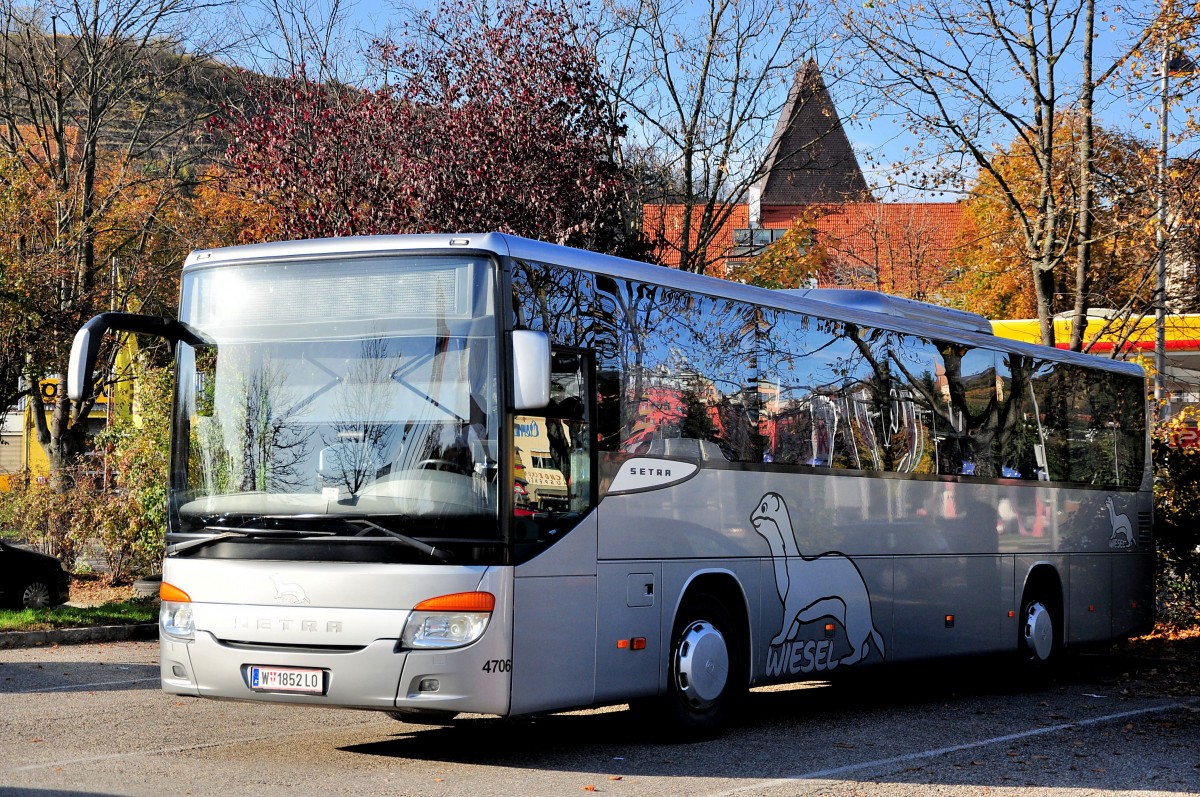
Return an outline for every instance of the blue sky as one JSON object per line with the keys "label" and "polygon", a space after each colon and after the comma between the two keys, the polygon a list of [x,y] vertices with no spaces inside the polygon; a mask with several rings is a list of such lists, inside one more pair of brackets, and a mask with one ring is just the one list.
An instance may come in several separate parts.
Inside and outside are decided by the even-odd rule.
{"label": "blue sky", "polygon": [[[352,80],[363,72],[362,49],[374,36],[398,35],[404,20],[416,10],[430,8],[429,0],[292,0],[300,12],[291,16],[288,23],[293,29],[321,26],[336,9],[340,24],[334,53],[341,73]],[[862,109],[858,99],[836,81],[831,81],[831,91],[846,125],[848,136],[870,181],[876,185],[886,182],[886,168],[891,162],[908,160],[920,141],[897,122],[897,109],[884,106]],[[1148,74],[1132,86],[1116,85],[1102,89],[1098,110],[1101,125],[1128,133],[1153,145],[1157,142],[1159,104],[1157,81]],[[271,0],[258,0],[240,7],[247,16],[249,26],[262,32],[258,53],[263,56],[261,41],[275,41],[268,47],[278,54],[284,52],[271,32],[279,30],[279,22],[270,18]],[[1113,25],[1113,29],[1101,26],[1097,39],[1098,62],[1103,62],[1121,47],[1127,36],[1126,30]],[[1189,95],[1179,102],[1172,114],[1171,127],[1175,132],[1183,129],[1185,114],[1181,108],[1194,98]],[[946,200],[950,195],[933,196],[902,192],[885,198],[923,198]],[[1173,156],[1190,152],[1194,142],[1172,143]],[[876,171],[870,164],[872,154],[883,169]],[[269,53],[257,66],[262,69],[270,58]],[[1013,103],[1020,102],[1020,96],[1014,96]],[[851,116],[863,109],[856,119]]]}

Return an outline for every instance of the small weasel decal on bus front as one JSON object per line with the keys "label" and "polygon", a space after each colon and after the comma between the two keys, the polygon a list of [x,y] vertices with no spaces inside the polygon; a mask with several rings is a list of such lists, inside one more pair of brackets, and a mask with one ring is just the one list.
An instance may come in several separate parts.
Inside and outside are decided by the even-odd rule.
{"label": "small weasel decal on bus front", "polygon": [[274,597],[277,602],[289,604],[309,604],[309,600],[304,590],[298,583],[282,581],[279,573],[272,573],[269,577],[275,588],[275,595]]}
{"label": "small weasel decal on bus front", "polygon": [[[851,559],[838,552],[827,552],[814,557],[805,557],[800,553],[785,500],[778,493],[768,492],[760,500],[750,519],[754,528],[770,544],[777,590],[783,609],[783,618],[780,630],[771,641],[767,653],[767,675],[799,674],[855,664],[868,656],[873,645],[881,657],[885,656],[882,637],[874,626],[869,592],[860,571]],[[827,632],[821,639],[799,638],[802,626],[826,618],[840,624],[845,636],[837,639]]]}

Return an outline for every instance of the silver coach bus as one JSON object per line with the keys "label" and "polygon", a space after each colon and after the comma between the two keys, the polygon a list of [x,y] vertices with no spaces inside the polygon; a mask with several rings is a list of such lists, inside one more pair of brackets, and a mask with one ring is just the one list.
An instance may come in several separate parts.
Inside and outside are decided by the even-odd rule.
{"label": "silver coach bus", "polygon": [[[179,321],[109,312],[90,321],[76,338],[70,381],[75,396],[90,386],[101,337],[107,328],[158,334],[176,345],[177,385],[160,635],[162,688],[171,694],[382,710],[417,720],[438,720],[463,711],[511,716],[623,701],[653,707],[686,735],[712,734],[749,687],[888,663],[1011,650],[1028,665],[1047,667],[1068,647],[1140,633],[1153,624],[1152,493],[1143,373],[1133,365],[998,339],[982,317],[864,292],[767,290],[498,234],[376,237],[264,244],[192,253],[184,267]],[[537,433],[542,466],[563,476],[561,499],[532,503],[524,498],[517,437]]]}

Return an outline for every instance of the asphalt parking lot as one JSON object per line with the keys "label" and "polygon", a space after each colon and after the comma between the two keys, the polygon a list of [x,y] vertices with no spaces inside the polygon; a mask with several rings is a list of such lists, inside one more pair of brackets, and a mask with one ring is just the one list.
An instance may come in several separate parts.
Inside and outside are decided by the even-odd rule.
{"label": "asphalt parking lot", "polygon": [[378,714],[181,699],[157,691],[157,645],[150,641],[0,651],[0,795],[142,795],[182,794],[561,795],[591,791],[627,795],[1034,795],[1176,795],[1200,793],[1200,700],[1193,672],[1174,656],[1145,652],[1084,656],[1073,661],[1070,672],[1040,691],[1014,687],[1004,662],[967,662],[901,670],[834,683],[754,691],[744,717],[719,740],[689,745],[670,744],[619,707],[522,719],[469,717],[445,728],[407,725]]}

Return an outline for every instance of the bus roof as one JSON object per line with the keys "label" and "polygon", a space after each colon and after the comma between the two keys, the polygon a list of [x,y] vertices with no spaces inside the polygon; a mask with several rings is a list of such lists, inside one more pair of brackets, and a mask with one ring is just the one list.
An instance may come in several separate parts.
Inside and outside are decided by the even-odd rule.
{"label": "bus roof", "polygon": [[543,262],[624,279],[648,281],[678,290],[735,300],[933,338],[1143,377],[1145,373],[1138,364],[1057,349],[1039,344],[993,336],[990,322],[976,314],[868,291],[784,289],[773,290],[501,233],[440,234],[359,236],[264,243],[194,251],[185,259],[184,271],[223,264],[316,258],[334,255],[380,255],[392,252],[441,252],[484,253]]}

